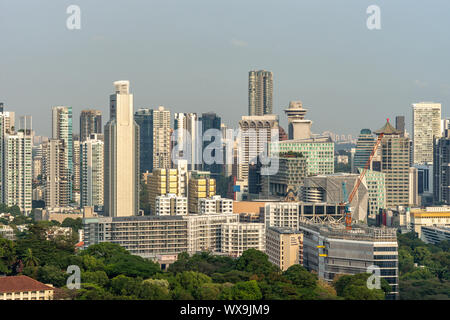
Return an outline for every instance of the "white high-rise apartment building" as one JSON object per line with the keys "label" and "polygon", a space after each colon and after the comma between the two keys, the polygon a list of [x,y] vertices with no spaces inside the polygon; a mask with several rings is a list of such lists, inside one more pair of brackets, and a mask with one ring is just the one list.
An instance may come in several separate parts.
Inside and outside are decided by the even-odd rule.
{"label": "white high-rise apartment building", "polygon": [[202,140],[201,133],[199,129],[199,123],[197,113],[174,113],[174,130],[176,130],[177,136],[176,135],[177,146],[176,150],[178,153],[176,159],[184,159],[188,161],[188,169],[193,170],[198,169],[202,161]]}
{"label": "white high-rise apartment building", "polygon": [[32,138],[31,129],[26,129],[16,133],[6,134],[4,144],[4,151],[3,194],[3,203],[9,206],[17,205],[24,214],[28,215],[32,209]]}
{"label": "white high-rise apartment building", "polygon": [[170,115],[170,111],[166,110],[163,106],[159,106],[158,110],[154,110],[153,113],[153,169],[159,168],[163,168],[167,169],[171,167],[171,138]]}
{"label": "white high-rise apartment building", "polygon": [[80,188],[81,190],[80,183],[81,179],[80,176],[81,172],[80,163],[80,141],[79,136],[74,135],[73,138],[73,165],[72,186],[72,198],[79,206],[80,202]]}
{"label": "white high-rise apartment building", "polygon": [[249,92],[248,96],[249,102],[249,109],[248,111],[250,116],[262,116],[268,114],[272,114],[273,104],[273,73],[269,71],[261,70],[257,71],[249,71],[249,84],[248,88]]}
{"label": "white high-rise apartment building", "polygon": [[424,102],[418,103],[412,104],[413,112],[412,118],[413,124],[413,160],[414,164],[420,164],[433,163],[433,146],[434,138],[438,138],[442,137],[441,124],[441,103]]}
{"label": "white high-rise apartment building", "polygon": [[105,125],[104,138],[104,168],[105,172],[104,185],[104,210],[106,215],[112,217],[124,217],[137,215],[139,206],[139,128],[134,120],[133,111],[133,96],[129,91],[130,86],[129,81],[114,81],[115,93],[110,96],[110,121]]}
{"label": "white high-rise apartment building", "polygon": [[4,111],[0,113],[0,202],[3,203],[3,171],[4,165],[3,160],[4,150],[5,146],[4,145],[5,137],[7,133],[12,133],[12,132],[14,128],[14,112],[10,112]]}
{"label": "white high-rise apartment building", "polygon": [[97,209],[103,208],[104,202],[104,142],[98,138],[97,134],[91,134],[85,141],[81,142],[80,149],[80,156],[81,168],[80,173],[81,179],[80,183],[81,189],[81,206],[92,206]]}
{"label": "white high-rise apartment building", "polygon": [[52,108],[52,138],[61,140],[64,142],[65,158],[65,165],[68,172],[67,174],[70,180],[67,186],[70,199],[72,199],[73,160],[73,148],[72,125],[72,108],[64,106],[57,106]]}

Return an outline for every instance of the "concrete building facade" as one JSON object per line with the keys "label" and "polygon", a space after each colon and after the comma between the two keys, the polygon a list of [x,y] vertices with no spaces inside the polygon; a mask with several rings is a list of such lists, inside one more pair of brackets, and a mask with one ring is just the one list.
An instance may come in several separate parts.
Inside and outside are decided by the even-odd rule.
{"label": "concrete building facade", "polygon": [[133,96],[129,90],[130,85],[128,81],[114,81],[115,93],[110,96],[110,121],[105,125],[104,148],[104,207],[106,216],[116,217],[133,216],[138,213],[139,203],[139,128],[134,120],[133,113]]}

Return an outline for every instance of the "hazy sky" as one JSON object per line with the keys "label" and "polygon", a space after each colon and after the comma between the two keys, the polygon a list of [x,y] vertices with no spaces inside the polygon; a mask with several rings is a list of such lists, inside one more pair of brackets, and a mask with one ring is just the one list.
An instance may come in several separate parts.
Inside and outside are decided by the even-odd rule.
{"label": "hazy sky", "polygon": [[[0,0],[0,98],[16,116],[32,114],[34,128],[39,135],[51,135],[51,107],[57,105],[72,105],[74,113],[74,132],[78,132],[79,114],[84,107],[102,109],[104,124],[109,120],[108,104],[114,80],[130,80],[136,108],[163,105],[173,112],[217,112],[228,126],[235,127],[241,116],[247,114],[248,70],[265,69],[274,72],[274,112],[279,114],[283,125],[287,122],[283,110],[291,100],[301,100],[309,110],[307,117],[313,120],[313,132],[319,133],[325,130],[356,135],[361,128],[379,129],[386,119],[405,114],[408,130],[411,123],[411,102],[434,101],[443,103],[443,116],[449,116],[450,94],[450,1],[372,0],[294,0],[290,1],[240,0],[160,0],[156,1],[138,0]],[[67,8],[71,3],[81,7],[81,30],[70,31],[66,28]],[[366,8],[374,3],[381,8],[381,30],[368,30]]]}

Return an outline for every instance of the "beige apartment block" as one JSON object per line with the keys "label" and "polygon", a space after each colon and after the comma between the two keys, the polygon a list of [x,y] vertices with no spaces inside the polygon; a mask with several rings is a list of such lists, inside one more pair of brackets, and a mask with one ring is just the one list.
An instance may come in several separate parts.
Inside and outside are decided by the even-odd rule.
{"label": "beige apartment block", "polygon": [[268,255],[269,261],[278,266],[282,271],[286,271],[291,266],[297,264],[303,264],[303,235],[300,231],[289,228],[281,227],[269,227],[266,232],[266,254]]}
{"label": "beige apartment block", "polygon": [[129,93],[129,81],[114,81],[115,93],[110,96],[110,121],[106,124],[104,137],[105,141],[105,156],[104,167],[105,173],[104,210],[106,215],[113,217],[117,217],[132,216],[138,213],[139,194],[138,190],[139,186],[139,153],[138,146],[139,128],[134,120],[133,111],[133,95]]}

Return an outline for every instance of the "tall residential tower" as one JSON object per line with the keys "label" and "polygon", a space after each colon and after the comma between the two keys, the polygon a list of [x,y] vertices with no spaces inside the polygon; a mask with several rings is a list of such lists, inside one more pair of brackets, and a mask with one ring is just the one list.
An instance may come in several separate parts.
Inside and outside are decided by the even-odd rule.
{"label": "tall residential tower", "polygon": [[272,114],[273,106],[273,76],[272,72],[263,70],[257,71],[250,71],[249,74],[248,96],[249,102],[249,116],[262,116],[268,114]]}
{"label": "tall residential tower", "polygon": [[110,120],[105,126],[104,141],[105,139],[104,160],[104,193],[105,215],[112,217],[121,217],[138,215],[139,197],[139,128],[133,118],[133,95],[129,93],[129,81],[114,81],[115,93],[110,96]]}

